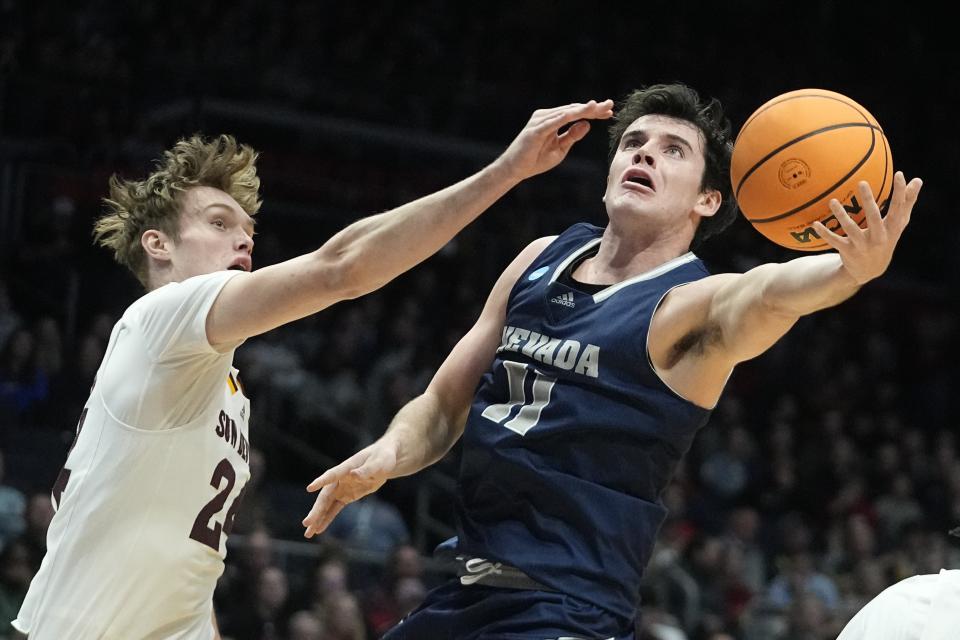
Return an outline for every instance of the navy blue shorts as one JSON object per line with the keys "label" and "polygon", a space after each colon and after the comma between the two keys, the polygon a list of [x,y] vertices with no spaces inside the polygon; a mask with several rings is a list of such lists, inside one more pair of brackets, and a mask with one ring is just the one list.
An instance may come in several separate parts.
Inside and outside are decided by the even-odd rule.
{"label": "navy blue shorts", "polygon": [[384,636],[384,640],[602,640],[634,640],[633,622],[613,616],[610,612],[568,595],[554,592],[497,588],[478,585],[463,586],[456,578],[429,593],[424,603]]}

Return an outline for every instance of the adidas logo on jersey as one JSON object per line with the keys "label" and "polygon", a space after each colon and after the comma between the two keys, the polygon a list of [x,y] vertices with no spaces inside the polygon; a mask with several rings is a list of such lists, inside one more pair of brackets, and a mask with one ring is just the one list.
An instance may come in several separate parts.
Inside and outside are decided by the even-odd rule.
{"label": "adidas logo on jersey", "polygon": [[572,293],[569,292],[553,298],[552,297],[551,302],[572,308],[576,306],[574,301],[574,297]]}

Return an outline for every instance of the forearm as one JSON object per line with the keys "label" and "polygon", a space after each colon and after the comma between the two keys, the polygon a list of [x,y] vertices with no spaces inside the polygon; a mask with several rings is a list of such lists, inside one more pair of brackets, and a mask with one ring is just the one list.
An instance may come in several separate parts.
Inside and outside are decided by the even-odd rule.
{"label": "forearm", "polygon": [[350,225],[331,238],[319,251],[342,264],[351,298],[374,290],[434,254],[455,235],[518,183],[519,179],[508,169],[506,164],[497,161],[470,177],[447,188],[387,212],[362,219]]}
{"label": "forearm", "polygon": [[411,401],[398,412],[382,439],[382,443],[392,447],[396,453],[396,467],[391,477],[399,477],[410,475],[417,472],[441,459],[455,443],[463,431],[463,415],[448,415],[437,396],[429,391]]}
{"label": "forearm", "polygon": [[840,256],[834,253],[803,257],[781,264],[764,265],[747,274],[750,279],[743,284],[750,288],[756,286],[760,296],[760,302],[767,308],[784,315],[798,317],[839,304],[853,295],[861,287],[843,266]]}

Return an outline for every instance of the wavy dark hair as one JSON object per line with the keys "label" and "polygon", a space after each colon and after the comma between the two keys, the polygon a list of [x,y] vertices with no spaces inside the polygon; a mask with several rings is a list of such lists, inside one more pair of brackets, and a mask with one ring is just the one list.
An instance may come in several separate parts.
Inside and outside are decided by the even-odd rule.
{"label": "wavy dark hair", "polygon": [[717,212],[712,216],[700,221],[690,247],[696,249],[707,239],[718,234],[733,222],[738,211],[729,179],[730,161],[733,149],[731,124],[725,116],[720,102],[714,98],[703,101],[695,90],[682,83],[652,85],[633,91],[619,104],[609,131],[609,143],[608,164],[613,160],[624,132],[636,120],[645,115],[655,114],[689,122],[701,132],[705,143],[705,167],[700,191],[716,190],[722,195],[722,202]]}

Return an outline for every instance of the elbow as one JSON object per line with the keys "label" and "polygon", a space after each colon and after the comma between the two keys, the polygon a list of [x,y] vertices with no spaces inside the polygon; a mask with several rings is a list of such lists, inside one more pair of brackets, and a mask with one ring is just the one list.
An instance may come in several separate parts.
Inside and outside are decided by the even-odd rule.
{"label": "elbow", "polygon": [[758,320],[768,325],[779,326],[791,326],[799,320],[805,314],[792,307],[781,303],[775,304],[763,304],[761,313],[758,317]]}
{"label": "elbow", "polygon": [[466,408],[461,407],[461,403],[454,400],[455,394],[436,388],[432,383],[415,401],[419,406],[424,415],[428,416],[427,421],[437,426],[436,433],[439,439],[443,441],[446,450],[457,440],[462,433],[469,404]]}
{"label": "elbow", "polygon": [[333,292],[336,298],[345,300],[358,298],[383,286],[387,281],[377,277],[377,270],[369,258],[348,249],[332,253],[326,252],[321,249],[314,254],[314,258],[318,262],[317,271],[320,275],[320,287],[326,291]]}
{"label": "elbow", "polygon": [[759,297],[758,306],[764,317],[795,321],[804,314],[792,305],[789,300],[768,291],[763,291]]}
{"label": "elbow", "polygon": [[756,305],[766,315],[787,319],[795,319],[802,315],[792,304],[790,296],[783,294],[782,287],[777,286],[777,278],[781,265],[775,264],[764,264],[749,272],[757,277],[757,282],[755,291],[756,297]]}

